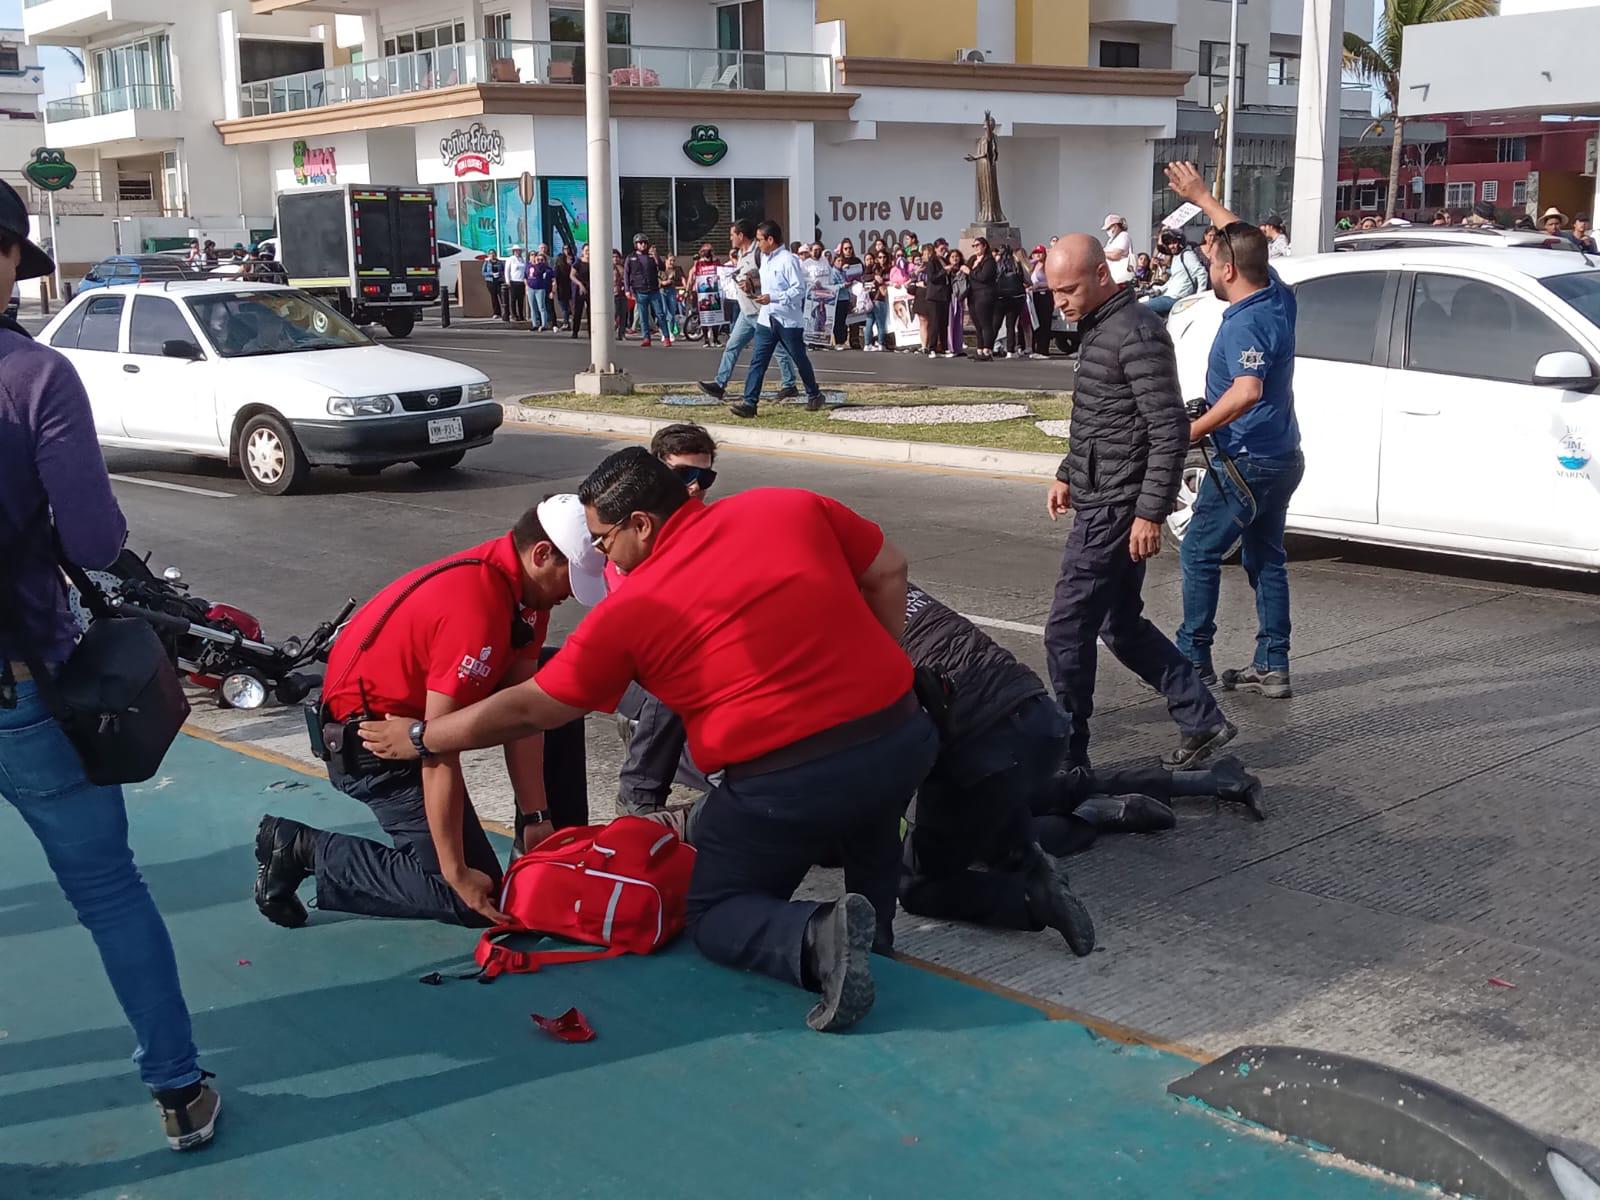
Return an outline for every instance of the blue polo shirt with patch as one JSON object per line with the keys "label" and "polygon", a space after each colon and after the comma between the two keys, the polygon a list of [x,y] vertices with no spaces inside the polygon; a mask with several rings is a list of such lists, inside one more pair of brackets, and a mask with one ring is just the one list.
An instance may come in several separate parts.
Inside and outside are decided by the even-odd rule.
{"label": "blue polo shirt with patch", "polygon": [[1300,437],[1293,400],[1296,298],[1273,272],[1268,286],[1231,305],[1226,311],[1212,348],[1208,366],[1206,393],[1208,405],[1215,405],[1239,376],[1250,375],[1262,380],[1263,393],[1259,401],[1235,421],[1210,433],[1213,443],[1232,457],[1289,458],[1300,448]]}

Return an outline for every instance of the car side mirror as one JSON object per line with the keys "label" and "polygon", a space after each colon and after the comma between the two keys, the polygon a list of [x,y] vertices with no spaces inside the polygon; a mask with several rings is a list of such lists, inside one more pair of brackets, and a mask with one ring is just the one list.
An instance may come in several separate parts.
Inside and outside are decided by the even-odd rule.
{"label": "car side mirror", "polygon": [[1594,390],[1598,381],[1594,364],[1585,356],[1573,351],[1547,353],[1540,357],[1534,367],[1533,384],[1566,390]]}
{"label": "car side mirror", "polygon": [[203,353],[197,343],[187,339],[168,339],[163,344],[162,355],[165,357],[193,361],[203,358]]}

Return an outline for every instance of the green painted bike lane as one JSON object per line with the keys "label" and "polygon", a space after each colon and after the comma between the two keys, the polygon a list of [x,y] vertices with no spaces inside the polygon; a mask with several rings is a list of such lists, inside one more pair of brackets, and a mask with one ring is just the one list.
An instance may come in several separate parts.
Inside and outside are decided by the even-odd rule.
{"label": "green painted bike lane", "polygon": [[[308,928],[286,932],[262,920],[251,902],[254,828],[263,810],[349,831],[376,832],[368,812],[320,781],[197,739],[180,738],[157,780],[127,790],[136,855],[172,931],[204,1066],[217,1074],[225,1105],[215,1144],[188,1156],[168,1152],[128,1057],[133,1044],[93,952],[15,810],[0,802],[0,1197],[168,1198],[477,1197],[964,1197],[983,1194],[1105,1197],[1350,1198],[1415,1195],[1412,1186],[1359,1174],[1171,1099],[1162,1090],[1194,1064],[1152,1048],[1122,1046],[1009,1000],[900,962],[877,962],[878,1006],[851,1034],[823,1037],[803,1027],[808,997],[774,982],[710,965],[682,941],[659,956],[549,969],[534,976],[420,986],[424,973],[468,969],[474,934],[434,925],[313,915]],[[584,1010],[599,1035],[591,1044],[558,1044],[533,1028],[529,1013],[558,1014],[574,1005]]]}

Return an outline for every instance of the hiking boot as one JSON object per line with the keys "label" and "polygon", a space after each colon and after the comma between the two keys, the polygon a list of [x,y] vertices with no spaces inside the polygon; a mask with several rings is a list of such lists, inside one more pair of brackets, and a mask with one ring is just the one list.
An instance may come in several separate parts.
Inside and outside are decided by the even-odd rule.
{"label": "hiking boot", "polygon": [[1279,699],[1289,698],[1292,694],[1289,672],[1285,669],[1281,671],[1267,670],[1255,665],[1242,669],[1223,671],[1220,679],[1225,690],[1256,693],[1268,698]]}
{"label": "hiking boot", "polygon": [[807,1026],[819,1032],[838,1032],[858,1022],[871,1008],[876,997],[869,961],[877,924],[873,904],[860,894],[848,893],[834,903],[818,909],[806,926],[802,954],[807,974],[819,989],[822,997],[806,1016]]}
{"label": "hiking boot", "polygon": [[1086,800],[1074,810],[1074,815],[1094,826],[1098,833],[1149,833],[1170,830],[1176,826],[1175,814],[1169,805],[1151,796],[1140,794],[1130,794],[1121,796],[1096,796]]}
{"label": "hiking boot", "polygon": [[723,401],[725,396],[725,387],[713,381],[699,381],[698,386],[703,393],[717,401]]}
{"label": "hiking boot", "polygon": [[823,411],[826,406],[826,399],[822,393],[818,393],[807,397],[805,405],[806,411],[813,413]]}
{"label": "hiking boot", "polygon": [[1026,904],[1034,918],[1063,936],[1075,956],[1084,957],[1091,953],[1095,944],[1095,931],[1091,915],[1070,890],[1066,866],[1062,861],[1051,856],[1035,844],[1031,849],[1024,871]]}
{"label": "hiking boot", "polygon": [[254,891],[256,906],[267,919],[284,928],[299,928],[307,922],[308,913],[295,890],[314,870],[315,831],[298,822],[269,815],[264,815],[259,825],[255,848],[258,867]]}
{"label": "hiking boot", "polygon": [[1237,736],[1239,730],[1230,722],[1225,721],[1221,727],[1182,736],[1177,747],[1162,757],[1161,764],[1170,770],[1196,768],[1212,754]]}
{"label": "hiking boot", "polygon": [[734,415],[743,419],[754,419],[758,413],[757,405],[742,401],[727,404],[727,409]]}
{"label": "hiking boot", "polygon": [[202,1147],[212,1140],[222,1104],[219,1093],[204,1081],[212,1076],[207,1071],[200,1081],[183,1088],[153,1092],[169,1147],[175,1151],[185,1151]]}
{"label": "hiking boot", "polygon": [[1242,804],[1256,820],[1265,820],[1265,813],[1261,803],[1263,789],[1260,779],[1247,771],[1237,756],[1225,755],[1214,762],[1210,768],[1217,785],[1217,794],[1220,799]]}
{"label": "hiking boot", "polygon": [[794,400],[798,399],[800,394],[797,386],[792,385],[782,387],[778,393],[778,399],[780,402]]}

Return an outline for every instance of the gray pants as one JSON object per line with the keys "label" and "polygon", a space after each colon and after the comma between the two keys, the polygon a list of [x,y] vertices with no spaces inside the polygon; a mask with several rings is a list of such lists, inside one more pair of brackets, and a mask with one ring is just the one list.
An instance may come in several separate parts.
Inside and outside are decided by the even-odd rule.
{"label": "gray pants", "polygon": [[658,699],[636,684],[631,682],[617,709],[618,715],[631,722],[631,732],[626,734],[627,751],[619,776],[618,808],[620,813],[640,815],[665,810],[674,781],[702,793],[711,791],[712,784],[694,763],[688,752],[683,721]]}

